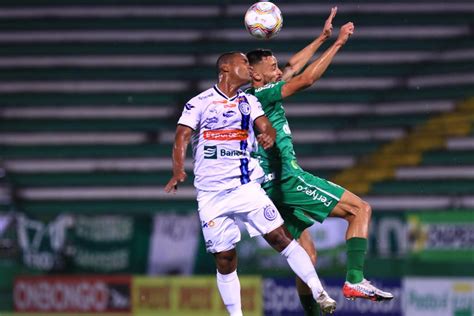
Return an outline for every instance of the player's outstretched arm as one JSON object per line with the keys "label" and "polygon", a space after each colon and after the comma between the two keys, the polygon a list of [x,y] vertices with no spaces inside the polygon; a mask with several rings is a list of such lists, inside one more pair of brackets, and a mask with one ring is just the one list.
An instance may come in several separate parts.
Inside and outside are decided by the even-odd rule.
{"label": "player's outstretched arm", "polygon": [[287,81],[292,78],[295,74],[299,73],[323,43],[331,36],[333,27],[332,25],[332,21],[335,16],[337,12],[337,7],[333,7],[329,16],[325,23],[323,30],[319,36],[312,42],[304,48],[291,57],[286,65],[283,70],[282,80]]}
{"label": "player's outstretched arm", "polygon": [[257,137],[258,143],[265,149],[271,148],[273,146],[276,139],[276,130],[275,130],[266,116],[261,116],[255,120],[255,125],[257,129],[260,133]]}
{"label": "player's outstretched arm", "polygon": [[177,191],[178,184],[184,182],[187,176],[185,170],[184,166],[186,155],[186,151],[193,131],[190,127],[182,125],[178,125],[176,131],[175,138],[175,142],[173,148],[172,156],[173,166],[173,175],[165,187],[165,191],[168,193]]}
{"label": "player's outstretched arm", "polygon": [[321,56],[307,67],[304,72],[289,81],[283,85],[281,90],[282,98],[285,98],[314,84],[324,73],[341,47],[345,44],[354,31],[354,26],[352,22],[349,22],[341,27],[338,37],[334,44],[327,49]]}

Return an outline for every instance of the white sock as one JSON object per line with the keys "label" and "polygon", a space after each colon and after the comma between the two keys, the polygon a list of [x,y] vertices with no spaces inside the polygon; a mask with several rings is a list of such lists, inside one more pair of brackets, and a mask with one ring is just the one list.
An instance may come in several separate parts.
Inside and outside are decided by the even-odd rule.
{"label": "white sock", "polygon": [[242,316],[241,302],[240,287],[240,282],[236,271],[226,275],[220,274],[217,270],[217,283],[220,294],[225,306],[226,306],[227,310],[231,316]]}
{"label": "white sock", "polygon": [[297,240],[292,240],[290,244],[281,252],[281,255],[285,256],[291,268],[296,274],[299,277],[305,282],[312,291],[315,300],[323,290],[323,288],[318,276],[309,256],[306,252],[296,241]]}

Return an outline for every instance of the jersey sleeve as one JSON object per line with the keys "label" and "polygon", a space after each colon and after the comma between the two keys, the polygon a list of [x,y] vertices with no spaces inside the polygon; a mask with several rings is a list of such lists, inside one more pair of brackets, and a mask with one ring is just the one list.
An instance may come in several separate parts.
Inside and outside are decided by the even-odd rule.
{"label": "jersey sleeve", "polygon": [[254,121],[259,117],[262,116],[266,115],[265,114],[262,108],[262,105],[255,96],[250,95],[248,98],[250,104],[251,110],[250,117],[251,115],[251,120]]}
{"label": "jersey sleeve", "polygon": [[178,121],[178,124],[187,126],[193,129],[194,130],[198,129],[200,123],[201,117],[201,113],[200,108],[202,108],[196,105],[198,104],[192,101],[194,100],[189,100],[185,105],[182,112],[181,116]]}
{"label": "jersey sleeve", "polygon": [[282,87],[286,82],[284,81],[280,81],[275,83],[270,83],[255,90],[255,96],[264,103],[268,104],[271,103],[277,102],[282,100],[282,96],[281,91]]}

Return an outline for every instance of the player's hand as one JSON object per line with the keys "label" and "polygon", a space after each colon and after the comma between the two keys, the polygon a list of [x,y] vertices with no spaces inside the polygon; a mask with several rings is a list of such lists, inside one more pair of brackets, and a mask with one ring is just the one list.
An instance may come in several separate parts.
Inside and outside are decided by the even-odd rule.
{"label": "player's hand", "polygon": [[338,37],[336,41],[336,44],[343,45],[347,42],[348,38],[354,33],[354,28],[355,30],[354,24],[351,22],[349,22],[347,23],[341,27]]}
{"label": "player's hand", "polygon": [[269,135],[265,133],[262,133],[257,136],[258,143],[262,146],[265,150],[271,148],[274,144],[274,138]]}
{"label": "player's hand", "polygon": [[333,7],[329,16],[325,22],[323,30],[320,36],[323,40],[327,40],[331,36],[333,28],[332,21],[335,16],[337,12],[337,7]]}
{"label": "player's hand", "polygon": [[172,177],[169,181],[165,187],[165,192],[170,193],[176,193],[176,192],[178,188],[178,184],[184,182],[187,176],[185,172],[186,171],[180,171],[178,172],[174,172],[173,176]]}

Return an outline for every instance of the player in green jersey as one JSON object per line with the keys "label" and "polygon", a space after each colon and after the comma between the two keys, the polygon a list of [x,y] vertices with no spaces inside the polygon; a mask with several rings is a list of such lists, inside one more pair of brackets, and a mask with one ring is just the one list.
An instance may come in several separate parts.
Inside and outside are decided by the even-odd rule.
{"label": "player in green jersey", "polygon": [[[323,74],[330,64],[336,54],[354,32],[354,24],[350,22],[342,26],[335,42],[318,58],[307,66],[302,73],[298,74],[308,62],[322,43],[330,37],[332,30],[332,20],[336,13],[336,8],[333,8],[322,33],[319,37],[291,58],[282,72],[278,67],[277,60],[270,50],[259,49],[246,54],[253,69],[252,86],[247,92],[255,95],[261,103],[265,113],[278,133],[274,146],[270,151],[258,150],[258,157],[267,177],[262,186],[277,206],[285,220],[285,226],[316,262],[316,253],[314,245],[309,234],[305,229],[312,225],[315,221],[322,222],[327,216],[343,218],[348,222],[348,228],[346,233],[347,259],[346,281],[343,287],[343,294],[347,299],[363,298],[375,301],[392,299],[393,295],[377,288],[364,278],[363,270],[367,243],[369,223],[371,218],[371,208],[369,204],[351,192],[331,182],[313,175],[301,169],[297,162],[293,146],[291,133],[282,103],[284,99],[314,84]],[[302,303],[308,315],[311,315],[311,292],[304,288],[303,282],[296,282]]]}

